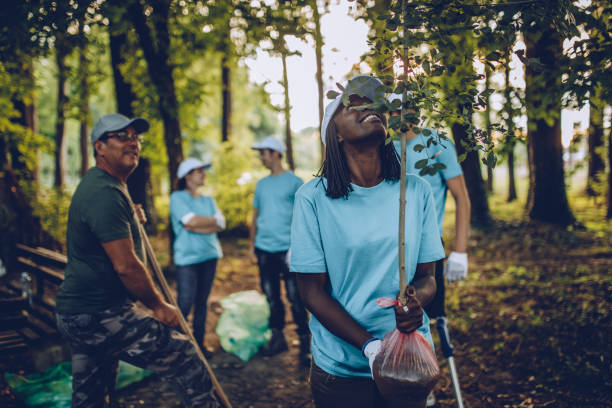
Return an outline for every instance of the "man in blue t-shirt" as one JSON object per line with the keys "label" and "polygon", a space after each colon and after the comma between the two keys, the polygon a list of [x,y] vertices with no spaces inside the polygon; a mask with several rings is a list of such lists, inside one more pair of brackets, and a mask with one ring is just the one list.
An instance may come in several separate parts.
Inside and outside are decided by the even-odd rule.
{"label": "man in blue t-shirt", "polygon": [[281,298],[280,283],[281,277],[284,281],[287,297],[290,303],[300,342],[299,360],[301,364],[309,365],[309,334],[307,313],[301,301],[297,288],[295,273],[290,273],[287,263],[287,252],[290,246],[291,225],[295,192],[304,183],[301,179],[283,167],[282,158],[285,148],[282,142],[272,137],[268,137],[251,148],[259,151],[261,163],[272,173],[257,183],[253,205],[253,221],[250,229],[249,258],[259,266],[261,287],[266,296],[270,306],[269,325],[272,331],[272,336],[269,342],[261,349],[260,354],[267,356],[278,354],[288,349],[287,343],[282,331],[285,324],[285,309]]}

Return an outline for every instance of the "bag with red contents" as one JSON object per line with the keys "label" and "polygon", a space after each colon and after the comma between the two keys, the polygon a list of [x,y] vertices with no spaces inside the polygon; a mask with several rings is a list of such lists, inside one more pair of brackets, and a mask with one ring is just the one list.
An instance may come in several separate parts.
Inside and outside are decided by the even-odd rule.
{"label": "bag with red contents", "polygon": [[[440,369],[432,346],[422,333],[417,331],[407,334],[396,329],[386,334],[382,342],[381,349],[375,358],[372,370],[373,378],[379,390],[383,396],[397,399],[404,395],[409,399],[425,399],[440,377]],[[385,307],[384,300],[379,298],[378,304]]]}

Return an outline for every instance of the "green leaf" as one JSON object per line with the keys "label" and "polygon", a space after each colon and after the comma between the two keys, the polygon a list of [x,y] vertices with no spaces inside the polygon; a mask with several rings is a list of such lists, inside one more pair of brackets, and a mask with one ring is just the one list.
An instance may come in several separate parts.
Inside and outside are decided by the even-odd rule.
{"label": "green leaf", "polygon": [[437,162],[433,164],[433,168],[437,170],[442,170],[446,169],[446,165],[442,163]]}
{"label": "green leaf", "polygon": [[467,153],[462,153],[462,154],[458,156],[457,161],[460,163],[464,161],[466,159]]}
{"label": "green leaf", "polygon": [[424,159],[417,161],[415,164],[415,168],[417,169],[421,169],[426,167],[429,159]]}
{"label": "green leaf", "polygon": [[424,150],[425,148],[426,147],[420,144],[418,144],[414,146],[413,149],[416,152],[420,152]]}
{"label": "green leaf", "polygon": [[327,92],[326,96],[330,99],[335,99],[341,94],[336,91],[331,90]]}
{"label": "green leaf", "polygon": [[422,130],[422,134],[425,136],[430,136],[432,134],[431,130],[427,128],[423,128]]}

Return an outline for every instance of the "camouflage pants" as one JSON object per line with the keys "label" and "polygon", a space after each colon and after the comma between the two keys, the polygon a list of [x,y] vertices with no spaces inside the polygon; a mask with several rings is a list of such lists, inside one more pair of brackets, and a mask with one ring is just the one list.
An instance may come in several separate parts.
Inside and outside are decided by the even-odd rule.
{"label": "camouflage pants", "polygon": [[221,407],[212,392],[212,383],[203,363],[199,359],[193,346],[185,335],[166,326],[128,304],[96,313],[86,314],[56,314],[58,330],[70,343],[72,354],[73,391],[72,408],[91,407],[101,407],[105,405],[107,393],[114,387],[118,359],[139,367],[154,371],[170,380],[185,404],[189,407]]}

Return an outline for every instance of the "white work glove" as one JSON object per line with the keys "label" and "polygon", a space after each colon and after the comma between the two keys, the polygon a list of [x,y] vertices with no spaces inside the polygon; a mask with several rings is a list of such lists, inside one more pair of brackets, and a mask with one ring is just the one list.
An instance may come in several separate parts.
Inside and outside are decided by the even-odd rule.
{"label": "white work glove", "polygon": [[451,252],[446,262],[444,270],[444,274],[448,282],[452,282],[457,281],[463,279],[467,276],[468,266],[468,262],[467,253]]}
{"label": "white work glove", "polygon": [[382,343],[380,339],[374,339],[367,344],[363,351],[363,353],[368,360],[369,361],[369,365],[371,372],[371,376],[372,374],[373,364],[376,356],[380,351]]}

